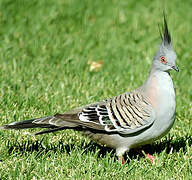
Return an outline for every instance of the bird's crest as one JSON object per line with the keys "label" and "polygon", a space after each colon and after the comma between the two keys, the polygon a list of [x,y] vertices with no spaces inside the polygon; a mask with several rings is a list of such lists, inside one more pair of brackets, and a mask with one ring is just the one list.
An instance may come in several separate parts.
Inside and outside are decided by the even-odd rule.
{"label": "bird's crest", "polygon": [[167,23],[166,18],[164,13],[164,22],[163,31],[164,31],[162,35],[161,29],[159,26],[159,30],[162,41],[162,43],[166,46],[171,45],[171,37],[169,32]]}

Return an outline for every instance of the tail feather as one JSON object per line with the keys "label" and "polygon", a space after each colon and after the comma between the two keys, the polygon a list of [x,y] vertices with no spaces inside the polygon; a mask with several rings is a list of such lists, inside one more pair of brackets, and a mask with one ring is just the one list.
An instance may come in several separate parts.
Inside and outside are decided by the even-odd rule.
{"label": "tail feather", "polygon": [[56,127],[56,126],[49,124],[38,124],[34,123],[34,121],[41,120],[41,118],[37,118],[39,119],[35,118],[37,119],[26,120],[18,122],[13,122],[7,125],[1,126],[0,125],[0,129],[20,129],[35,128],[52,128]]}

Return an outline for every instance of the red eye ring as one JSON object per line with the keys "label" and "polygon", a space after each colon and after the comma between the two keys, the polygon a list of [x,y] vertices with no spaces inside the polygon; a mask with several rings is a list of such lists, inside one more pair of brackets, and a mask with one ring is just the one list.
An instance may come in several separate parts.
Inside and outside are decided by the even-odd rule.
{"label": "red eye ring", "polygon": [[161,63],[166,64],[167,64],[167,61],[164,59],[167,59],[163,56],[161,56],[160,60],[161,58]]}

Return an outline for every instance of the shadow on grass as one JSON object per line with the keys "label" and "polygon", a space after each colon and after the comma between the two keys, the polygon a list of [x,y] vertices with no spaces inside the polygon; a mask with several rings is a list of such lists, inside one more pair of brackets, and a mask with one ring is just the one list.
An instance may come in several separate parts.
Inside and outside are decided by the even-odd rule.
{"label": "shadow on grass", "polygon": [[[98,158],[101,158],[106,156],[106,154],[110,154],[111,157],[113,157],[115,153],[115,150],[100,145],[94,142],[89,142],[91,143],[85,144],[83,141],[78,147],[75,143],[67,144],[63,143],[62,140],[61,140],[56,143],[46,144],[46,146],[43,142],[43,138],[41,141],[35,141],[31,140],[19,142],[10,143],[10,142],[7,143],[8,151],[9,154],[19,153],[19,154],[23,155],[27,152],[38,152],[38,154],[43,155],[41,154],[46,154],[49,152],[59,152],[63,153],[64,152],[70,154],[71,151],[78,148],[83,154],[86,153],[86,154],[91,153],[96,153],[98,154]],[[174,138],[168,138],[161,142],[159,142],[155,144],[150,145],[146,145],[141,148],[146,153],[152,154],[156,153],[159,154],[164,150],[167,154],[181,151],[182,150],[184,154],[187,148],[187,144],[191,145],[192,144],[192,140],[191,136],[184,136],[186,137],[181,137],[174,140],[172,139]],[[138,153],[138,150],[133,149],[129,151],[128,155],[130,159],[141,158],[145,156],[141,153]],[[83,148],[83,153],[82,151]]]}

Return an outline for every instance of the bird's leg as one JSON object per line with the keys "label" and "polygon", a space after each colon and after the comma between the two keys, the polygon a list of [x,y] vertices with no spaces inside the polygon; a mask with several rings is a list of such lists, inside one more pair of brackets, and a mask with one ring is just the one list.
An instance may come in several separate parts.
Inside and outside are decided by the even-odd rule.
{"label": "bird's leg", "polygon": [[154,163],[155,157],[148,153],[147,152],[146,157],[153,163]]}
{"label": "bird's leg", "polygon": [[146,158],[147,157],[152,163],[154,163],[155,157],[148,153],[146,154],[142,149],[142,152]]}
{"label": "bird's leg", "polygon": [[153,163],[154,163],[155,157],[148,153],[147,154],[142,150],[139,148],[135,149],[137,152],[137,153],[141,155],[142,154]]}
{"label": "bird's leg", "polygon": [[125,152],[129,150],[129,148],[125,147],[118,147],[116,150],[116,154],[118,158],[118,160],[122,165],[126,163],[125,162],[124,156]]}
{"label": "bird's leg", "polygon": [[121,163],[123,166],[125,164],[125,160],[123,156],[118,156],[118,160],[120,164]]}

